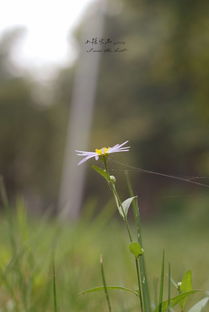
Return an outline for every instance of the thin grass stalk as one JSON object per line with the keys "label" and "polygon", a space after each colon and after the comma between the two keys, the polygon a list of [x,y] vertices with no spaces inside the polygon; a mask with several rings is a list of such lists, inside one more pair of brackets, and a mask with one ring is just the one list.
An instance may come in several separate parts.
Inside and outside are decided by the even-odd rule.
{"label": "thin grass stalk", "polygon": [[171,305],[170,307],[171,299],[171,266],[169,262],[168,269],[168,307],[167,311],[170,312],[171,310]]}
{"label": "thin grass stalk", "polygon": [[162,304],[163,300],[164,284],[164,275],[165,259],[165,252],[163,249],[163,255],[162,259],[161,272],[160,287],[159,300],[159,307],[158,311],[161,312],[162,312]]}
{"label": "thin grass stalk", "polygon": [[53,304],[54,312],[58,312],[57,299],[57,294],[56,279],[56,275],[55,264],[54,255],[52,261],[52,266],[53,282]]}
{"label": "thin grass stalk", "polygon": [[144,308],[143,294],[142,291],[142,283],[141,279],[140,268],[139,263],[137,257],[135,260],[137,274],[137,278],[139,289],[140,305],[141,311],[143,312],[143,311],[147,312],[146,311]]}
{"label": "thin grass stalk", "polygon": [[[137,276],[138,287],[139,289],[139,295],[141,311],[143,312],[147,311],[145,309],[143,297],[142,280],[141,272],[140,271],[140,267],[138,259],[135,259],[135,263]],[[122,203],[119,196],[117,191],[115,185],[113,185],[114,193],[122,210],[124,216],[124,220],[129,237],[131,243],[133,241],[129,226],[129,224],[127,218],[123,209]]]}
{"label": "thin grass stalk", "polygon": [[156,278],[153,280],[153,284],[154,298],[154,302],[156,308],[158,304],[158,278]]}
{"label": "thin grass stalk", "polygon": [[104,288],[105,295],[107,303],[108,309],[109,312],[112,312],[111,304],[109,295],[106,282],[104,268],[103,262],[103,258],[101,255],[100,257],[101,273],[103,286]]}
{"label": "thin grass stalk", "polygon": [[[144,308],[146,312],[150,312],[151,310],[151,304],[149,290],[148,280],[147,276],[145,258],[144,253],[140,258],[139,260],[141,277],[142,281],[142,290],[143,296]],[[142,247],[143,248],[142,232],[141,227],[141,223],[140,212],[138,202],[139,201],[135,200],[134,199],[133,204],[134,218],[136,226],[137,233],[137,237],[138,241]],[[125,171],[126,179],[129,191],[130,196],[133,197],[134,193],[131,184],[127,171]]]}

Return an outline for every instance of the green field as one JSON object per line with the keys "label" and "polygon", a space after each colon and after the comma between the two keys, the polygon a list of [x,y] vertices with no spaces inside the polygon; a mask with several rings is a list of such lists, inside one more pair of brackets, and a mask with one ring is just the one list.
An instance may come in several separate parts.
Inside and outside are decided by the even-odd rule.
{"label": "green field", "polygon": [[[80,295],[80,291],[97,286],[102,285],[101,279],[99,257],[103,255],[106,280],[109,285],[119,285],[137,289],[137,284],[133,256],[128,252],[126,233],[120,219],[112,219],[114,206],[107,207],[95,217],[87,209],[79,222],[64,223],[48,217],[36,218],[30,218],[26,216],[24,205],[20,201],[17,205],[17,213],[12,215],[8,212],[1,214],[0,241],[1,254],[0,259],[1,270],[0,283],[0,311],[17,311],[21,312],[32,311],[71,311],[102,312],[108,311],[103,291],[88,294]],[[149,277],[150,290],[154,289],[153,284],[160,275],[160,269],[163,249],[165,248],[166,256],[166,271],[168,261],[171,265],[173,280],[180,281],[185,271],[191,269],[193,273],[193,288],[207,291],[209,287],[209,245],[208,240],[209,230],[207,226],[201,226],[192,218],[175,217],[157,220],[147,223],[143,227],[143,232],[145,255]],[[110,296],[112,303],[113,311],[139,311],[138,301],[135,295],[120,291],[112,290]],[[197,299],[204,297],[202,292],[194,296],[188,303],[188,308]],[[172,289],[173,296],[176,290]],[[154,299],[154,291],[151,295]],[[167,279],[167,272],[164,277]]]}

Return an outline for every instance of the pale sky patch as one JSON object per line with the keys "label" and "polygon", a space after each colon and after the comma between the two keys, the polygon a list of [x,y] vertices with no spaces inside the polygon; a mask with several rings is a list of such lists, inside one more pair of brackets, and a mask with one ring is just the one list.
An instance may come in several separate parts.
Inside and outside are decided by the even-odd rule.
{"label": "pale sky patch", "polygon": [[75,56],[75,52],[72,44],[70,35],[82,17],[82,15],[89,4],[95,0],[79,0],[75,1],[69,0],[7,0],[1,3],[0,18],[0,36],[5,29],[22,26],[26,28],[27,32],[15,50],[15,54],[13,57],[17,63],[25,67],[32,67],[41,68],[42,66],[59,65],[63,65],[73,60]]}

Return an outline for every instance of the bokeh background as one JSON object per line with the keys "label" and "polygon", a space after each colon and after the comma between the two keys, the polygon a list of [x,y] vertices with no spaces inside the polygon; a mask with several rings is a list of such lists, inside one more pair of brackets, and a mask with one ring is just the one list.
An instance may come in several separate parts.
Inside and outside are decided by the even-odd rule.
{"label": "bokeh background", "polygon": [[[125,169],[129,171],[134,187],[142,202],[142,213],[149,217],[160,213],[173,215],[187,210],[188,214],[207,214],[208,196],[208,189],[194,184],[143,172],[130,166],[184,178],[207,184],[209,173],[209,101],[208,84],[209,70],[208,3],[204,1],[188,5],[187,1],[135,1],[115,0],[102,5],[101,2],[79,3],[80,9],[76,22],[70,28],[68,36],[68,48],[65,57],[50,53],[51,41],[58,46],[57,37],[63,35],[60,30],[61,14],[56,21],[58,34],[54,33],[43,41],[43,48],[39,47],[39,56],[32,56],[31,63],[23,53],[33,53],[33,47],[25,52],[19,48],[26,38],[24,25],[13,26],[1,32],[0,56],[0,151],[0,171],[11,201],[21,194],[25,199],[30,210],[40,212],[47,208],[57,212],[63,173],[66,165],[64,161],[67,142],[78,136],[78,142],[82,142],[82,146],[70,144],[67,149],[74,148],[91,150],[97,147],[109,146],[129,140],[132,152],[114,157],[112,161],[121,161],[123,165],[111,162],[111,167],[116,175],[122,176]],[[98,29],[102,22],[103,28],[99,35],[104,39],[109,38],[113,41],[124,41],[126,51],[115,53],[88,53],[85,42],[98,37]],[[89,128],[85,128],[82,118],[77,120],[80,130],[69,134],[67,129],[73,129],[70,124],[73,120],[73,107],[80,99],[80,115],[85,115],[85,103],[91,96],[84,87],[88,80],[92,80],[95,86],[90,114]],[[84,200],[95,196],[105,201],[104,185],[94,173],[89,172],[86,177],[84,172],[81,179],[85,179]],[[78,99],[73,95],[76,88],[83,92],[83,97]],[[38,19],[34,18],[34,23],[41,37],[41,31]],[[68,159],[73,158],[74,150],[70,150],[67,155]],[[46,54],[47,39],[49,40],[48,61]],[[83,81],[75,78],[80,70]],[[42,31],[47,34],[47,19]],[[92,66],[87,68],[88,58],[91,58]],[[85,140],[80,139],[87,130],[88,134]],[[49,9],[49,21],[53,20],[53,15]],[[46,11],[39,16],[41,21]],[[72,181],[68,188],[73,188]],[[123,180],[121,187],[125,189]],[[96,70],[96,76],[91,73]],[[78,172],[83,169],[77,168]]]}
{"label": "bokeh background", "polygon": [[[130,257],[127,253],[127,241],[108,188],[102,178],[91,169],[91,164],[95,164],[95,159],[77,167],[79,159],[75,155],[75,149],[88,150],[114,145],[129,140],[130,152],[112,155],[109,160],[110,172],[117,177],[119,192],[124,200],[128,195],[125,171],[129,176],[140,204],[148,267],[152,277],[159,276],[161,252],[165,247],[167,256],[173,267],[173,274],[178,281],[187,268],[194,271],[194,287],[208,290],[209,179],[209,35],[209,1],[163,0],[144,0],[78,1],[73,4],[69,1],[35,1],[7,1],[0,11],[0,157],[1,193],[0,203],[3,212],[4,189],[9,199],[10,207],[17,211],[17,220],[8,226],[1,213],[1,270],[11,260],[9,238],[16,258],[17,250],[28,250],[20,258],[17,277],[8,274],[7,284],[17,288],[18,298],[31,298],[35,311],[53,311],[44,303],[50,291],[51,278],[48,274],[51,252],[56,242],[57,250],[58,294],[64,310],[83,311],[106,311],[104,296],[82,298],[77,296],[81,290],[101,284],[98,263],[100,253],[104,254],[108,280],[113,284],[118,281],[132,286],[136,282]],[[3,301],[7,310],[11,301],[10,288],[3,286]],[[128,303],[116,296],[119,311],[134,311],[126,307]],[[55,220],[61,213],[69,222],[64,226]],[[114,42],[121,42],[122,52],[114,52]],[[31,219],[28,225],[25,211],[25,206]],[[35,304],[43,298],[42,308]],[[109,39],[109,44],[98,42]],[[91,48],[104,52],[92,52]],[[46,221],[46,215],[53,217]]]}

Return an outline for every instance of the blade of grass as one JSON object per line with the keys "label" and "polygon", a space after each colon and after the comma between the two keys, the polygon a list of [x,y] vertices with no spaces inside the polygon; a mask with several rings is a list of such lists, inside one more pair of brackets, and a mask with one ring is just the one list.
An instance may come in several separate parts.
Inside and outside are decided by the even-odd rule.
{"label": "blade of grass", "polygon": [[159,307],[158,311],[161,312],[162,312],[163,297],[164,287],[164,274],[165,258],[165,252],[163,249],[163,254],[161,268],[161,273],[160,286],[159,301]]}
{"label": "blade of grass", "polygon": [[[181,303],[183,300],[191,295],[192,295],[198,292],[198,290],[191,290],[193,291],[189,291],[176,296],[170,299],[170,305],[172,308]],[[159,306],[161,306],[161,308],[162,312],[166,312],[168,308],[168,302],[167,300],[163,302],[153,311],[155,312],[159,312]]]}
{"label": "blade of grass", "polygon": [[158,304],[158,278],[154,278],[153,283],[154,298],[154,304],[156,308]]}
{"label": "blade of grass", "polygon": [[146,311],[144,307],[143,295],[142,284],[140,270],[139,261],[136,257],[135,261],[136,263],[137,276],[139,288],[138,292],[139,290],[140,306],[142,312]]}
{"label": "blade of grass", "polygon": [[53,254],[52,265],[53,281],[53,302],[54,312],[58,312],[57,303],[57,295],[56,280],[56,276],[55,263],[54,256]]}
{"label": "blade of grass", "polygon": [[170,312],[171,310],[170,304],[171,296],[171,266],[169,262],[168,269],[168,307],[167,311]]}
{"label": "blade of grass", "polygon": [[[112,290],[118,290],[128,292],[135,295],[135,296],[139,296],[138,291],[134,290],[121,286],[106,286],[107,289]],[[99,291],[104,290],[104,286],[99,286],[85,290],[80,293],[80,295],[84,295],[90,293],[96,292]]]}
{"label": "blade of grass", "polygon": [[101,271],[102,281],[104,288],[104,290],[105,294],[108,307],[109,312],[111,312],[112,311],[111,306],[109,295],[106,282],[104,270],[103,259],[102,255],[101,254],[100,259]]}

